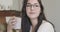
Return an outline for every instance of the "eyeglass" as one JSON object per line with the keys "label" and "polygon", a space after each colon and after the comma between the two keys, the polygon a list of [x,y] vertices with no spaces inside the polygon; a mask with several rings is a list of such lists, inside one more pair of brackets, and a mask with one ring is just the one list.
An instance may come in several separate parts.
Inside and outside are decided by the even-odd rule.
{"label": "eyeglass", "polygon": [[34,8],[39,7],[41,6],[37,5],[34,5],[28,4],[30,5],[26,5],[26,7],[36,7]]}

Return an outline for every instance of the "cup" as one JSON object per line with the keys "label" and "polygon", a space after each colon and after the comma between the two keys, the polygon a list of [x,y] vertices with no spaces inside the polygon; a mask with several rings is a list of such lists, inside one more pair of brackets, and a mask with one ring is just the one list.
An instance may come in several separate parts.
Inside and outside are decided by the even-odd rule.
{"label": "cup", "polygon": [[[12,21],[16,21],[16,22],[13,27],[12,25],[13,30],[14,29],[21,29],[21,17],[14,17],[16,18]],[[10,18],[11,20],[11,17],[10,17],[6,17],[6,23],[8,24]]]}
{"label": "cup", "polygon": [[21,29],[21,18],[20,17],[16,17],[16,23],[13,27],[13,29]]}

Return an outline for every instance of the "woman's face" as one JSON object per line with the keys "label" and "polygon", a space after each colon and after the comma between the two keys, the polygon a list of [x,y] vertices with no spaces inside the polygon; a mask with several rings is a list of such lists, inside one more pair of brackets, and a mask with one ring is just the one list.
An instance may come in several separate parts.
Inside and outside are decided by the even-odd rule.
{"label": "woman's face", "polygon": [[33,18],[33,19],[38,17],[41,11],[40,12],[41,8],[40,10],[40,5],[38,1],[39,0],[28,0],[26,7],[26,12],[28,17],[31,19]]}

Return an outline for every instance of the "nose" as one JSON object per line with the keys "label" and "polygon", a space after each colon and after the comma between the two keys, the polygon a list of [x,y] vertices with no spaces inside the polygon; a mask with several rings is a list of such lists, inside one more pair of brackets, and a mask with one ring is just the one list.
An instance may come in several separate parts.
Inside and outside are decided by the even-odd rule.
{"label": "nose", "polygon": [[32,7],[31,5],[31,11],[35,10],[34,9],[33,5]]}

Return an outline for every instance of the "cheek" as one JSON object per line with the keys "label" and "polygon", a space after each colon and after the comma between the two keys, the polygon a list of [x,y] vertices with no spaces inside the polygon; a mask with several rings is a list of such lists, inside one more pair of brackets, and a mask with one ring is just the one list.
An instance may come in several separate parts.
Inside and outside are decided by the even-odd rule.
{"label": "cheek", "polygon": [[30,9],[26,8],[26,13],[28,14]]}
{"label": "cheek", "polygon": [[38,17],[40,15],[41,11],[41,9],[40,8],[36,8],[38,9],[34,9],[36,10],[35,12],[35,14],[36,12],[35,17]]}
{"label": "cheek", "polygon": [[28,8],[26,8],[26,13],[28,17],[29,15],[30,9]]}
{"label": "cheek", "polygon": [[36,10],[36,14],[39,15],[41,13],[41,9],[40,8],[36,8],[38,9],[34,9]]}

